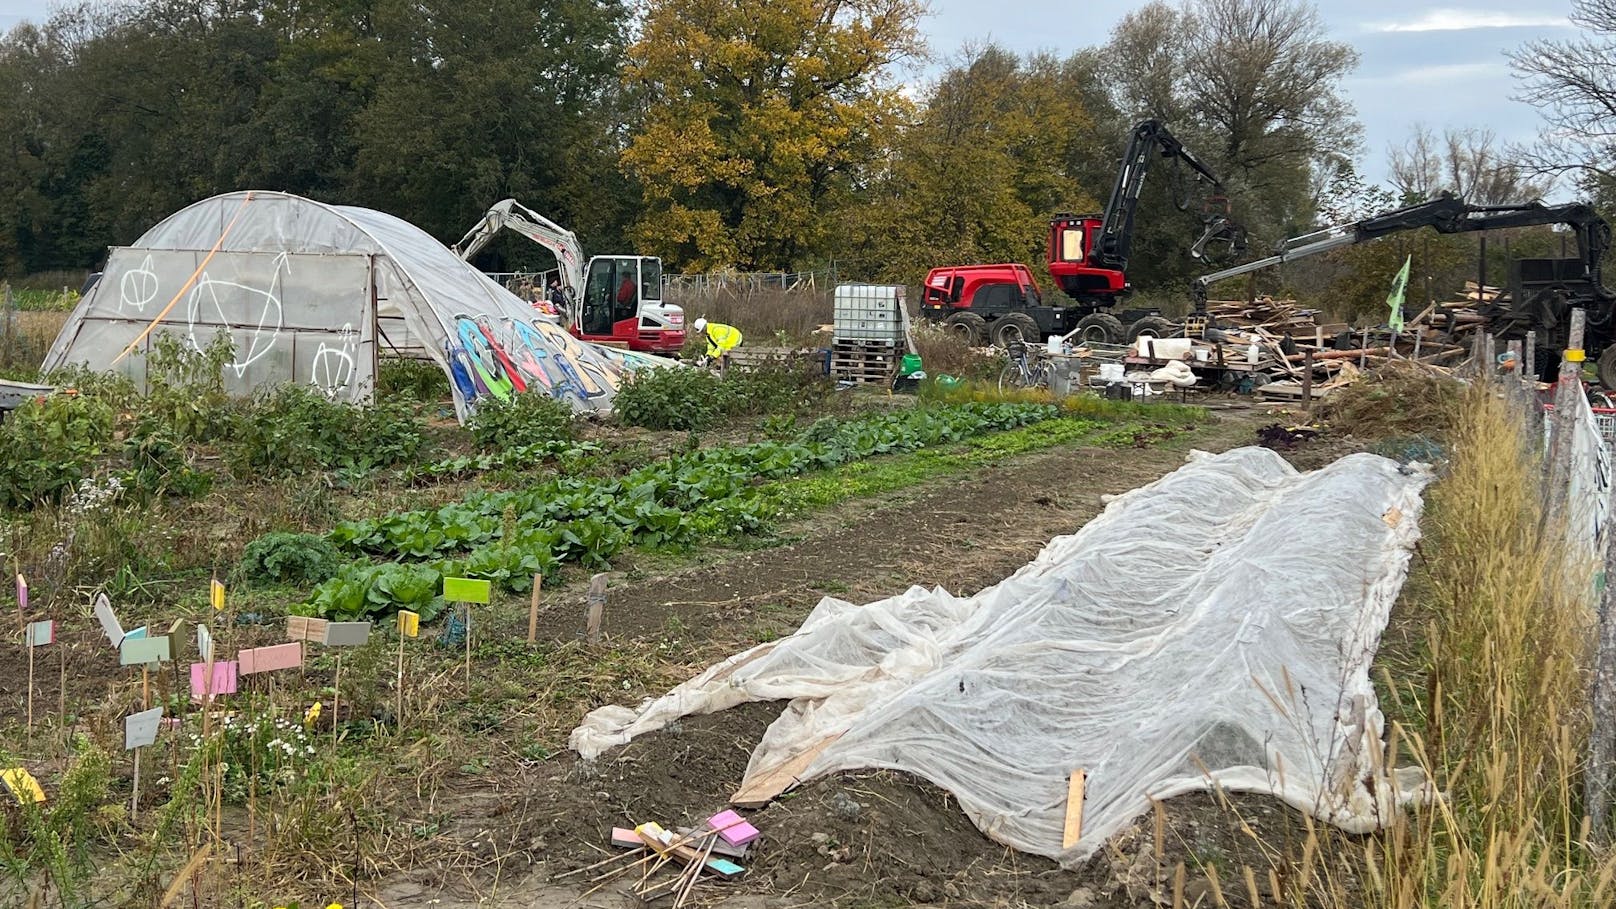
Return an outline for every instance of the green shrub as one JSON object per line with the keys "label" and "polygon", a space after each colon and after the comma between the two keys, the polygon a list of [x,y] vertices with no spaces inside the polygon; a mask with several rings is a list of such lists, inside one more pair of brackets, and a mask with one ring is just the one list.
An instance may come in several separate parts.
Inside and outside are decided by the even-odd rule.
{"label": "green shrub", "polygon": [[287,384],[262,392],[238,417],[229,452],[233,470],[241,476],[347,468],[365,470],[408,462],[418,454],[424,443],[423,424],[408,407],[398,403],[361,407],[332,401],[310,386]]}
{"label": "green shrub", "polygon": [[452,397],[447,376],[435,362],[423,360],[390,358],[380,361],[377,376],[377,396],[379,400],[401,399],[424,403],[433,403],[443,401]]}
{"label": "green shrub", "polygon": [[663,368],[632,373],[622,385],[613,402],[613,408],[619,419],[628,424],[651,429],[688,431],[708,428],[727,411],[727,393],[723,382],[716,376],[703,370],[691,368]]}
{"label": "green shrub", "polygon": [[800,363],[781,360],[767,360],[752,366],[730,368],[723,377],[727,392],[725,404],[731,415],[775,415],[806,412],[819,406],[834,391],[834,384],[827,376]]}
{"label": "green shrub", "polygon": [[223,370],[234,358],[234,349],[229,335],[221,332],[214,337],[203,351],[197,351],[172,334],[160,334],[155,339],[146,361],[146,394],[137,408],[173,430],[180,439],[187,441],[215,441],[229,436],[236,403],[224,389]]}
{"label": "green shrub", "polygon": [[105,453],[113,441],[113,409],[104,402],[86,396],[58,394],[17,407],[0,425],[0,504],[10,507],[23,507],[58,498],[90,474],[93,462]]}
{"label": "green shrub", "polygon": [[478,403],[475,412],[466,425],[480,447],[489,450],[502,450],[568,440],[574,437],[574,414],[568,405],[544,393],[531,392],[514,395],[509,401],[491,400]]}
{"label": "green shrub", "polygon": [[337,575],[344,563],[344,559],[334,544],[319,534],[275,532],[267,534],[251,542],[245,549],[240,566],[242,574],[249,580],[276,583],[311,585],[319,584]]}

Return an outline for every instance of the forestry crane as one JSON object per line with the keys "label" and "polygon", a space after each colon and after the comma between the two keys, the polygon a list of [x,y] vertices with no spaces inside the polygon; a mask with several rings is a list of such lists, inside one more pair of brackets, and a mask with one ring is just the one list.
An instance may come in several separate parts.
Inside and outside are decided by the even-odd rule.
{"label": "forestry crane", "polygon": [[1537,202],[1515,205],[1477,206],[1446,194],[1438,199],[1401,208],[1348,224],[1334,226],[1283,241],[1269,257],[1201,276],[1192,281],[1196,312],[1204,313],[1208,285],[1226,279],[1400,232],[1429,227],[1444,235],[1525,226],[1564,225],[1574,233],[1579,251],[1575,258],[1516,258],[1509,263],[1508,287],[1511,301],[1482,308],[1492,333],[1507,340],[1524,340],[1527,331],[1536,331],[1537,360],[1544,375],[1552,375],[1568,342],[1569,310],[1584,307],[1587,321],[1583,348],[1597,360],[1599,380],[1608,388],[1616,387],[1616,296],[1602,283],[1601,262],[1612,240],[1611,226],[1587,204],[1579,203],[1548,205]]}

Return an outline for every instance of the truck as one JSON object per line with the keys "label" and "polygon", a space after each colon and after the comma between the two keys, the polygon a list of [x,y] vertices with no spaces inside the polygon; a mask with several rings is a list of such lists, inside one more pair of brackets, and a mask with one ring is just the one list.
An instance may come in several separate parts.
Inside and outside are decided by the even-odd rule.
{"label": "truck", "polygon": [[[1244,251],[1245,231],[1229,217],[1229,206],[1219,179],[1158,120],[1144,120],[1133,129],[1105,210],[1096,214],[1059,213],[1050,219],[1046,252],[1048,271],[1056,286],[1074,302],[1068,306],[1046,305],[1029,268],[1019,264],[963,265],[932,268],[924,283],[921,304],[922,317],[943,324],[974,344],[1031,342],[1048,335],[1072,335],[1084,342],[1124,343],[1142,334],[1160,335],[1173,327],[1156,309],[1114,309],[1134,292],[1126,274],[1131,253],[1137,207],[1147,172],[1156,160],[1166,158],[1193,171],[1195,183],[1208,182],[1212,189],[1202,208],[1203,233],[1188,251],[1196,258],[1204,258],[1210,248]],[[1181,211],[1190,208],[1186,197],[1174,199]]]}
{"label": "truck", "polygon": [[1480,308],[1491,333],[1505,340],[1524,340],[1528,332],[1534,332],[1541,378],[1551,378],[1558,367],[1560,352],[1568,346],[1570,311],[1579,307],[1587,312],[1583,348],[1596,362],[1598,379],[1608,389],[1616,389],[1616,295],[1602,283],[1602,261],[1611,243],[1611,225],[1588,204],[1578,202],[1550,206],[1539,201],[1512,205],[1470,205],[1448,193],[1437,198],[1284,240],[1267,257],[1206,274],[1191,280],[1195,314],[1205,317],[1208,286],[1219,281],[1400,232],[1430,227],[1443,235],[1528,226],[1560,225],[1575,234],[1578,255],[1552,258],[1517,258],[1508,263],[1508,303],[1493,302]]}
{"label": "truck", "polygon": [[567,330],[581,340],[655,354],[676,355],[684,345],[686,332],[682,307],[662,302],[663,272],[660,257],[631,255],[605,255],[588,258],[586,266],[581,245],[575,234],[510,198],[494,204],[452,249],[461,259],[469,261],[503,229],[511,230],[546,248],[556,257],[563,294],[568,303],[561,317]]}

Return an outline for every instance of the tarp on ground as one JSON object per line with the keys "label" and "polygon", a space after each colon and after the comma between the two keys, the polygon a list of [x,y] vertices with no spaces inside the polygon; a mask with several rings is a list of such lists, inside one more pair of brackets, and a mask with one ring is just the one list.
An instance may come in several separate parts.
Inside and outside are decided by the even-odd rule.
{"label": "tarp on ground", "polygon": [[[1407,569],[1429,472],[1373,455],[1355,454],[1313,473],[1299,473],[1269,449],[1243,448],[1215,456],[1197,454],[1181,469],[1116,499],[1077,534],[1057,538],[1015,575],[969,598],[920,587],[864,606],[826,597],[794,635],[739,654],[637,710],[614,705],[591,712],[569,741],[586,760],[682,717],[754,701],[789,700],[753,753],[742,789],[755,788],[787,771],[802,781],[837,771],[882,768],[914,773],[950,791],[977,826],[994,839],[1031,853],[1079,861],[1149,807],[1150,800],[1213,786],[1271,794],[1351,832],[1375,829],[1418,792],[1417,771],[1388,780],[1381,757],[1383,720],[1369,677],[1370,664]],[[1088,773],[1081,841],[1063,849],[1069,775],[1075,768]]]}
{"label": "tarp on ground", "polygon": [[124,373],[144,384],[145,356],[160,333],[175,333],[187,346],[201,350],[221,332],[231,337],[236,355],[225,371],[227,390],[245,395],[262,386],[290,382],[313,384],[338,401],[364,402],[372,400],[378,356],[400,355],[433,360],[450,376],[457,412],[463,420],[481,400],[508,396],[522,388],[550,393],[580,411],[607,410],[625,371],[635,366],[578,340],[461,259],[424,231],[392,215],[360,207],[331,205],[281,192],[230,192],[188,206],[154,226],[129,247],[112,248],[102,276],[75,308],[44,361],[46,371],[73,364]]}

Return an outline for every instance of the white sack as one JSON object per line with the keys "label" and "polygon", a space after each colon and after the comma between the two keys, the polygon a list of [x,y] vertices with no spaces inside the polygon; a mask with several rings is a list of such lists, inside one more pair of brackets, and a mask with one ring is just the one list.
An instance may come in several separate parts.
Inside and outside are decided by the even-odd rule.
{"label": "white sack", "polygon": [[[949,790],[985,834],[1021,850],[1071,861],[1082,860],[1158,798],[1210,787],[1204,768],[1226,788],[1269,793],[1351,832],[1375,829],[1414,794],[1418,776],[1389,782],[1378,770],[1383,722],[1367,672],[1406,570],[1429,473],[1366,453],[1303,475],[1265,448],[1244,448],[1214,456],[1199,454],[1176,472],[1116,499],[1078,534],[1057,538],[1016,575],[967,599],[914,587],[899,596],[861,606],[826,597],[794,635],[738,655],[640,708],[604,707],[589,714],[569,742],[586,760],[685,715],[716,711],[747,701],[791,699],[789,709],[767,730],[748,767],[748,782],[839,731],[842,735],[809,764],[801,779],[841,770],[888,768],[917,774]],[[1072,850],[1061,849],[1068,774],[1076,767],[1089,773],[1082,840]]]}

